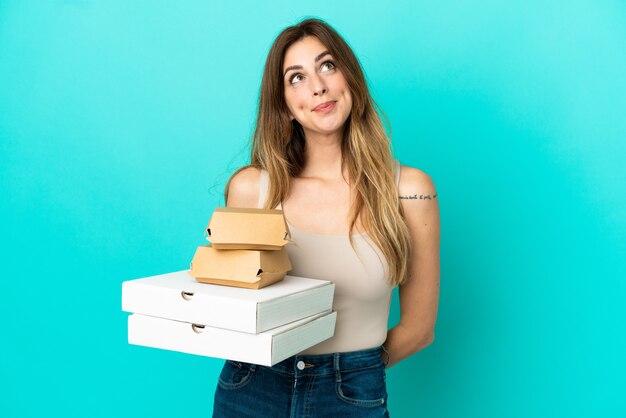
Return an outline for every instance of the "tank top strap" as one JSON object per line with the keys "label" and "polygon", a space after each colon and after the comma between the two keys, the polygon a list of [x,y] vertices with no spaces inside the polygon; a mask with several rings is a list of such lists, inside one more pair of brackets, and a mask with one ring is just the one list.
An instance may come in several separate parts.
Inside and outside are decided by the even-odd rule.
{"label": "tank top strap", "polygon": [[[259,184],[259,197],[257,207],[259,208],[263,208],[268,196],[269,192],[269,174],[266,169],[261,169],[260,179]],[[274,209],[282,210],[282,207],[280,202]]]}
{"label": "tank top strap", "polygon": [[401,169],[400,163],[396,158],[395,161],[395,165],[394,169],[395,179],[396,186],[399,187],[400,173],[400,167]]}
{"label": "tank top strap", "polygon": [[260,179],[259,184],[259,191],[258,208],[263,208],[264,205],[267,198],[268,193],[269,181],[269,174],[265,169],[261,169]]}

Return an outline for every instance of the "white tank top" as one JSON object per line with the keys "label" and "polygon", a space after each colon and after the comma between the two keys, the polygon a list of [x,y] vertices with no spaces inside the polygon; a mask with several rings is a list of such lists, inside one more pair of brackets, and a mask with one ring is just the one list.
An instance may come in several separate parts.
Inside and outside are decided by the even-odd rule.
{"label": "white tank top", "polygon": [[[352,235],[357,255],[351,247],[347,235],[333,235],[313,233],[299,230],[289,223],[288,214],[285,215],[293,240],[286,247],[293,269],[287,274],[291,275],[329,280],[335,283],[333,309],[338,313],[334,336],[300,353],[301,354],[321,354],[359,350],[379,346],[386,340],[388,320],[392,288],[387,282],[388,266],[380,250],[369,237],[367,233],[356,233]],[[269,182],[268,171],[261,170],[258,208],[262,208],[267,197]],[[395,174],[396,185],[399,185],[400,165],[396,159]],[[280,203],[275,209],[281,209]]]}

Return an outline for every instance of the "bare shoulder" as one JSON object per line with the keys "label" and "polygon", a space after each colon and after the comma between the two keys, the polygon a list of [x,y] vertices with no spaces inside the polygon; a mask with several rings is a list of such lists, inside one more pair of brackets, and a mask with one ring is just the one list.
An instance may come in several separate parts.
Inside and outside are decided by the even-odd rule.
{"label": "bare shoulder", "polygon": [[399,188],[399,197],[403,202],[418,201],[432,201],[437,199],[437,193],[433,179],[425,172],[416,168],[402,165],[400,171]]}
{"label": "bare shoulder", "polygon": [[230,207],[251,208],[256,208],[258,204],[260,183],[261,169],[254,167],[247,167],[242,169],[241,169],[231,177],[228,187],[228,198],[226,206]]}
{"label": "bare shoulder", "polygon": [[416,168],[405,166],[401,166],[399,190],[399,198],[404,211],[404,216],[413,241],[421,243],[416,249],[428,259],[432,258],[439,239],[440,229],[440,216],[439,211],[438,194],[433,179],[425,172]]}

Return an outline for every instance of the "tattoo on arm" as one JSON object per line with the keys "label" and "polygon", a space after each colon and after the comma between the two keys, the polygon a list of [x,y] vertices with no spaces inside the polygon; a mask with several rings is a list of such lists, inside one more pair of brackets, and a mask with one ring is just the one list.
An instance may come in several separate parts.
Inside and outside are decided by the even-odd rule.
{"label": "tattoo on arm", "polygon": [[400,196],[399,197],[400,199],[419,200],[433,200],[437,198],[437,194],[431,195],[427,195],[419,194],[421,195],[414,194],[416,195]]}

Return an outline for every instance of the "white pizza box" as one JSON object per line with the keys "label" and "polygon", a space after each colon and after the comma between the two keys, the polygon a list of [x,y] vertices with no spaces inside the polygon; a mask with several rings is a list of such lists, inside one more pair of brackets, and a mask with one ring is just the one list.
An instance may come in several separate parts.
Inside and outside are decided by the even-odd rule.
{"label": "white pizza box", "polygon": [[336,319],[336,311],[320,313],[258,334],[236,331],[138,314],[131,314],[128,318],[128,343],[132,344],[175,351],[197,355],[213,357],[262,365],[271,366],[333,336]]}
{"label": "white pizza box", "polygon": [[249,289],[196,282],[187,270],[122,282],[122,311],[250,333],[258,333],[322,312],[332,309],[335,285],[330,281],[286,275],[282,281],[260,289]]}

